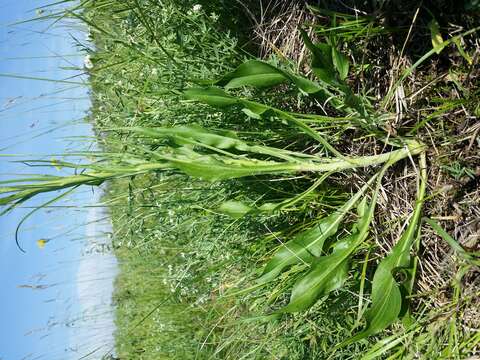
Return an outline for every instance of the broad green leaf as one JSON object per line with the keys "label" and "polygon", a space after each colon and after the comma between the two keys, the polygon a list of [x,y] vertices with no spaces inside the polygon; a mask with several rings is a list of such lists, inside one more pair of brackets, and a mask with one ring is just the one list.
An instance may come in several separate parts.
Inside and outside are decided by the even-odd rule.
{"label": "broad green leaf", "polygon": [[332,48],[330,45],[321,43],[322,44],[314,44],[308,35],[304,30],[300,29],[301,36],[306,46],[312,54],[312,62],[311,66],[313,71],[318,78],[327,84],[333,86],[337,84],[335,76],[335,71],[332,56]]}
{"label": "broad green leaf", "polygon": [[[336,172],[348,169],[370,166],[399,160],[408,156],[417,154],[424,149],[424,146],[412,141],[408,147],[378,155],[344,159],[328,158],[318,158],[318,162],[307,159],[301,160],[297,158],[293,161],[285,161],[281,162],[275,161],[258,160],[249,158],[232,158],[231,154],[227,155],[197,153],[190,146],[184,146],[173,150],[171,154],[158,151],[149,151],[156,159],[161,160],[164,168],[173,168],[178,169],[191,176],[198,177],[212,181],[223,180],[255,175],[306,172],[315,172],[319,173]],[[271,156],[289,156],[286,154],[279,154],[272,152]],[[159,164],[153,163],[153,168]]]}
{"label": "broad green leaf", "polygon": [[264,115],[269,112],[272,112],[272,108],[266,105],[257,102],[241,99],[239,101],[244,107],[245,105],[244,112],[246,109],[253,115],[246,114],[248,115],[252,117],[253,117],[257,116],[259,120],[263,115]]}
{"label": "broad green leaf", "polygon": [[222,135],[220,135],[205,129],[197,125],[188,125],[190,126],[164,127],[153,128],[141,127],[121,128],[126,130],[136,132],[154,138],[160,138],[167,137],[172,138],[179,144],[191,143],[192,141],[211,147],[222,149],[236,149],[242,151],[247,151],[250,147],[247,143],[235,137],[235,132],[226,132]]}
{"label": "broad green leaf", "polygon": [[231,96],[224,91],[218,88],[212,87],[207,88],[191,88],[184,91],[184,94],[187,99],[193,100],[200,101],[212,106],[219,107],[223,107],[233,105],[238,103],[237,98]]}
{"label": "broad green leaf", "polygon": [[437,19],[433,19],[429,22],[428,26],[430,30],[431,34],[431,39],[432,45],[435,50],[436,54],[440,54],[444,47],[445,46],[441,46],[444,42],[444,41],[440,32],[439,23],[435,20]]}
{"label": "broad green leaf", "polygon": [[[372,291],[371,298],[372,304],[367,313],[366,312],[367,325],[364,330],[348,340],[348,343],[352,343],[381,331],[396,321],[400,313],[402,306],[402,296],[399,285],[394,278],[394,272],[400,268],[407,268],[410,264],[409,250],[401,252],[400,247],[396,247],[389,256],[382,260],[375,272],[372,284]],[[407,238],[403,237],[401,241],[405,242]]]}
{"label": "broad green leaf", "polygon": [[[276,252],[274,256],[267,264],[261,277],[257,279],[257,284],[263,284],[274,280],[283,270],[289,266],[300,263],[309,263],[313,260],[313,256],[300,241],[304,238],[309,238],[315,235],[315,229],[309,229],[310,233],[303,233],[297,236],[292,240],[282,245]],[[315,238],[317,247],[323,246],[324,239],[320,237]]]}
{"label": "broad green leaf", "polygon": [[314,94],[317,96],[322,96],[327,99],[327,95],[324,88],[317,83],[301,76],[291,75],[290,79],[294,83],[296,87],[304,93],[310,95]]}
{"label": "broad green leaf", "polygon": [[305,44],[312,54],[312,70],[318,78],[328,85],[335,91],[343,95],[343,99],[336,96],[325,88],[324,93],[329,94],[330,102],[332,106],[347,113],[352,113],[352,109],[367,120],[370,117],[363,107],[367,106],[367,101],[357,97],[343,80],[348,76],[349,64],[347,57],[331,46],[327,44],[314,44],[305,31],[300,30]]}
{"label": "broad green leaf", "polygon": [[251,86],[259,88],[275,86],[288,80],[282,71],[267,63],[256,60],[251,60],[242,64],[235,70],[232,73],[228,74],[216,83],[222,86],[226,89],[230,89],[245,86]]}
{"label": "broad green leaf", "polygon": [[347,256],[354,240],[354,236],[352,235],[341,240],[336,244],[332,254],[327,256],[323,256],[318,259],[313,259],[313,264],[310,271],[296,282],[293,288],[289,304],[280,310],[280,312],[289,313],[306,310],[316,302],[318,298],[328,293],[341,287],[347,278],[348,268]]}
{"label": "broad green leaf", "polygon": [[231,201],[226,201],[222,203],[220,207],[218,209],[220,212],[230,216],[236,219],[242,217],[253,210],[253,208],[240,201],[235,201],[229,200]]}
{"label": "broad green leaf", "polygon": [[334,47],[332,47],[332,57],[334,66],[338,73],[341,80],[345,80],[347,78],[349,70],[349,61],[347,57],[342,53]]}
{"label": "broad green leaf", "polygon": [[313,227],[299,234],[291,240],[280,246],[272,258],[267,264],[262,275],[257,281],[261,283],[265,283],[274,280],[286,267],[303,262],[309,263],[314,257],[318,257],[322,254],[324,241],[336,233],[343,219],[368,188],[369,184],[378,176],[376,175],[343,205],[332,214],[322,219]]}
{"label": "broad green leaf", "polygon": [[[244,106],[243,112],[248,116],[255,119],[260,119],[267,114],[275,114],[280,118],[289,122],[300,128],[307,134],[320,142],[327,149],[336,156],[343,159],[344,157],[337,151],[315,130],[286,112],[260,103],[239,98],[234,98],[218,88],[208,88],[204,89],[193,88],[184,92],[186,98],[204,102],[213,106],[222,107],[236,104],[240,104]],[[322,90],[316,88],[314,83],[309,80],[298,77],[294,77],[292,81],[301,82],[298,86],[303,92],[311,91],[315,93]]]}
{"label": "broad green leaf", "polygon": [[[274,86],[288,81],[294,84],[301,91],[306,94],[324,93],[324,88],[318,84],[308,79],[281,69],[268,63],[257,60],[251,60],[242,64],[234,71],[215,83],[218,85],[224,86],[225,89],[237,88],[243,86],[251,86],[259,88]],[[255,113],[260,115],[260,113],[249,107],[247,108]],[[255,117],[254,113],[252,117]]]}

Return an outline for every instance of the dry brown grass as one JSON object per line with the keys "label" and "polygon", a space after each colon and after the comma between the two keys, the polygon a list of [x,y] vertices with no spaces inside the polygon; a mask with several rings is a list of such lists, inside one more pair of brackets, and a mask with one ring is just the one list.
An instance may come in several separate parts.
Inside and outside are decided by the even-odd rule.
{"label": "dry brown grass", "polygon": [[253,41],[259,46],[259,57],[265,59],[274,55],[284,60],[290,60],[300,65],[305,56],[306,50],[298,31],[298,27],[310,23],[314,23],[318,18],[311,13],[307,8],[307,2],[303,1],[258,0],[257,12],[255,13],[250,9],[245,6],[245,10],[250,18],[252,23]]}

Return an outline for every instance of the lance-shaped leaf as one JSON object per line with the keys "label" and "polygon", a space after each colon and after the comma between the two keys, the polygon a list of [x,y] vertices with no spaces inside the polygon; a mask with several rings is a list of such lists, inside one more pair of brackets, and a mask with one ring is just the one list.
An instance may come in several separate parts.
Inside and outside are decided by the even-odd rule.
{"label": "lance-shaped leaf", "polygon": [[314,260],[314,264],[309,272],[297,281],[292,290],[291,298],[289,304],[280,311],[283,312],[295,312],[304,310],[313,305],[318,298],[327,294],[341,287],[347,278],[349,259],[361,243],[367,238],[376,207],[377,199],[383,175],[390,164],[386,164],[379,174],[376,187],[374,191],[369,207],[365,196],[357,208],[358,219],[352,230],[351,234],[345,237],[334,245],[332,253]]}
{"label": "lance-shaped leaf", "polygon": [[[353,234],[346,236],[335,244],[331,254],[314,259],[310,271],[298,280],[293,287],[289,304],[280,310],[280,312],[287,313],[302,311],[307,309],[314,304],[319,297],[327,294],[332,291],[341,287],[346,279],[348,271],[348,264],[347,259],[349,254],[353,251],[355,243],[355,239],[358,235],[358,231],[354,230]],[[361,203],[360,208],[364,209],[365,203],[365,198]],[[365,215],[363,213],[361,220]]]}
{"label": "lance-shaped leaf", "polygon": [[267,63],[256,60],[251,60],[242,64],[234,71],[226,75],[216,83],[219,85],[224,86],[225,89],[230,89],[245,86],[251,86],[259,88],[275,86],[287,81],[288,77],[281,71],[277,68]]}
{"label": "lance-shaped leaf", "polygon": [[180,170],[188,175],[211,181],[223,180],[263,174],[275,174],[301,171],[309,167],[308,164],[288,162],[263,161],[254,159],[233,159],[227,156],[204,154],[198,153],[187,147],[176,149],[172,155],[156,154],[157,158],[164,160],[172,167]]}
{"label": "lance-shaped leaf", "polygon": [[314,258],[322,255],[323,245],[326,239],[335,234],[346,215],[363,195],[377,175],[376,175],[343,205],[332,214],[322,219],[313,227],[301,233],[291,240],[280,246],[272,258],[265,267],[262,275],[257,281],[260,283],[265,283],[273,280],[287,267],[301,262],[310,263]]}
{"label": "lance-shaped leaf", "polygon": [[240,201],[229,200],[222,203],[218,209],[218,211],[222,213],[230,216],[233,218],[237,219],[242,217],[248,213],[253,211],[256,209]]}
{"label": "lance-shaped leaf", "polygon": [[315,156],[268,146],[251,144],[238,138],[235,132],[231,131],[224,131],[219,134],[203,128],[197,125],[192,125],[188,126],[182,126],[166,128],[124,127],[116,130],[125,130],[135,132],[155,139],[162,138],[171,138],[179,145],[193,145],[200,146],[234,157],[239,157],[222,150],[229,150],[234,149],[243,152],[248,152],[267,155],[287,161],[296,162],[306,159],[314,160],[319,158]]}
{"label": "lance-shaped leaf", "polygon": [[342,53],[334,47],[332,47],[332,57],[334,66],[338,73],[341,80],[345,80],[347,78],[349,70],[349,61],[347,57]]}
{"label": "lance-shaped leaf", "polygon": [[[187,99],[201,101],[210,105],[218,107],[223,107],[240,104],[246,107],[242,110],[250,117],[256,119],[260,119],[264,116],[270,114],[276,115],[277,117],[287,121],[297,127],[301,129],[308,135],[322,143],[330,152],[340,158],[344,158],[342,154],[335,150],[323,137],[323,136],[313,129],[287,112],[256,102],[247,100],[245,99],[232,97],[222,90],[217,88],[207,88],[203,89],[199,88],[191,88],[193,89],[186,90],[184,94]],[[306,85],[307,91],[308,89],[308,85]]]}
{"label": "lance-shaped leaf", "polygon": [[368,336],[378,333],[396,321],[400,314],[402,307],[403,299],[400,285],[395,278],[395,272],[401,269],[409,268],[411,264],[410,254],[410,250],[415,238],[421,215],[426,184],[426,173],[425,154],[422,154],[420,162],[421,174],[421,182],[419,186],[416,205],[408,226],[403,234],[388,256],[381,261],[375,272],[372,284],[371,306],[366,315],[367,324],[364,330],[339,345],[342,346],[355,342]]}
{"label": "lance-shaped leaf", "polygon": [[[376,165],[388,162],[397,161],[410,155],[416,154],[424,149],[424,146],[413,141],[405,148],[378,155],[353,158],[349,158],[345,160],[333,158],[318,158],[318,161],[311,161],[307,159],[299,161],[270,161],[247,158],[234,158],[225,155],[209,154],[202,154],[195,151],[190,146],[184,146],[176,149],[172,149],[172,153],[168,154],[156,151],[147,151],[153,156],[164,164],[165,168],[175,168],[180,170],[191,176],[197,177],[213,181],[229,179],[255,175],[306,172],[316,172],[320,173],[333,172],[337,172],[348,169]],[[335,215],[338,211],[331,215]]]}
{"label": "lance-shaped leaf", "polygon": [[336,92],[343,95],[343,99],[336,98],[333,93],[326,88],[324,92],[330,94],[330,104],[339,110],[349,113],[353,110],[365,118],[370,118],[364,107],[369,105],[353,93],[349,87],[344,81],[348,75],[349,63],[347,57],[339,52],[337,49],[327,44],[314,44],[305,31],[300,30],[303,41],[312,54],[312,62],[311,67],[316,76]]}
{"label": "lance-shaped leaf", "polygon": [[325,87],[313,81],[301,76],[292,73],[265,62],[257,60],[250,60],[240,65],[237,69],[212,84],[223,86],[226,89],[230,89],[245,86],[250,86],[258,88],[264,88],[273,86],[287,82],[293,83],[300,91],[306,94],[315,94],[318,96],[324,96],[328,97],[325,91]]}
{"label": "lance-shaped leaf", "polygon": [[184,91],[184,96],[188,99],[199,101],[203,102],[209,105],[217,107],[222,107],[234,105],[238,103],[238,99],[228,94],[224,91],[218,88],[212,87],[207,88],[191,88]]}
{"label": "lance-shaped leaf", "polygon": [[307,199],[310,199],[315,196],[314,192],[317,187],[322,184],[327,177],[331,175],[331,172],[324,174],[317,180],[308,189],[296,196],[284,200],[280,202],[272,203],[274,202],[265,203],[259,206],[245,204],[244,202],[230,200],[222,203],[218,210],[219,211],[234,218],[240,218],[249,213],[270,213],[291,207],[300,202]]}
{"label": "lance-shaped leaf", "polygon": [[300,32],[303,40],[306,46],[312,54],[312,61],[311,66],[313,71],[318,78],[329,85],[336,85],[337,83],[335,74],[334,61],[332,57],[332,48],[330,45],[322,43],[314,44],[308,35],[305,31],[301,29]]}

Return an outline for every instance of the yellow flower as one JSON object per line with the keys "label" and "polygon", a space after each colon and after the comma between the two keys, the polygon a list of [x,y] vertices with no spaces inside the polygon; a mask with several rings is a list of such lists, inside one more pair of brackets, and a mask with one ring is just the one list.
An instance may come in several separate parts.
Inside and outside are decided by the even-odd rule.
{"label": "yellow flower", "polygon": [[49,240],[45,239],[40,239],[38,240],[37,241],[37,246],[41,249],[43,249]]}
{"label": "yellow flower", "polygon": [[54,158],[51,159],[51,163],[59,172],[62,168],[62,167],[59,162],[59,161]]}

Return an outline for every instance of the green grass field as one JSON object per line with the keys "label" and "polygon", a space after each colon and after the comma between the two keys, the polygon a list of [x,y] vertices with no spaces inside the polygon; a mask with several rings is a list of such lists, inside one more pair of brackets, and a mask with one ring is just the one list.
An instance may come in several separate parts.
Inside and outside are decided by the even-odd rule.
{"label": "green grass field", "polygon": [[104,201],[109,205],[114,231],[113,244],[120,266],[114,297],[116,309],[116,352],[119,359],[470,359],[480,355],[479,308],[480,222],[480,143],[478,73],[478,5],[470,0],[461,7],[453,2],[385,2],[326,1],[317,7],[303,2],[130,0],[126,1],[85,1],[64,16],[73,16],[89,25],[94,48],[87,48],[93,107],[91,117],[103,151],[85,154],[91,163],[78,166],[59,158],[52,166],[76,167],[85,172],[68,178],[39,177],[26,185],[16,181],[1,190],[0,205],[15,206],[42,192],[109,183]]}

